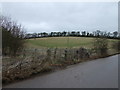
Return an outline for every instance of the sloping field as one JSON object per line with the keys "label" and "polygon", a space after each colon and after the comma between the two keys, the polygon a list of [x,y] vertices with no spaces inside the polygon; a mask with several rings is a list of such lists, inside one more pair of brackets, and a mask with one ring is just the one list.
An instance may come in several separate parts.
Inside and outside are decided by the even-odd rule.
{"label": "sloping field", "polygon": [[[29,48],[42,48],[40,47],[45,48],[55,48],[53,47],[61,48],[72,47],[70,48],[78,47],[82,47],[89,48],[93,47],[93,44],[94,38],[80,37],[46,37],[48,38],[43,38],[29,39],[25,40],[27,41],[25,45]],[[116,40],[111,39],[107,40],[109,41],[109,47],[111,44],[112,43],[116,42]]]}
{"label": "sloping field", "polygon": [[59,48],[74,47],[91,47],[92,46],[93,38],[78,37],[47,37],[49,38],[44,38],[30,39],[26,40],[27,42],[26,43],[27,47],[33,48],[37,48],[46,47],[51,48],[55,47]]}

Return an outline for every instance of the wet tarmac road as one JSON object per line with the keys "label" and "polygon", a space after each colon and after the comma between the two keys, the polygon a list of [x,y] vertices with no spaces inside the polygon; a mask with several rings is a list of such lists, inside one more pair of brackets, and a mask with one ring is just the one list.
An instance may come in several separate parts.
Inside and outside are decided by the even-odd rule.
{"label": "wet tarmac road", "polygon": [[86,62],[85,62],[78,64],[69,66],[67,69],[62,70],[45,75],[33,78],[23,81],[11,84],[4,87],[2,88],[118,88],[118,55],[114,55],[116,56],[113,56],[106,58],[99,59]]}

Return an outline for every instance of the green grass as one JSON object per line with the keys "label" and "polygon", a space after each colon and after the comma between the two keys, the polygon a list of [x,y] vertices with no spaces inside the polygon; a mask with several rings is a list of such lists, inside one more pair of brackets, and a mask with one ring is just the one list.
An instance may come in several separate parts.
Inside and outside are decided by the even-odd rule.
{"label": "green grass", "polygon": [[[46,37],[48,38],[43,38],[29,39],[25,40],[27,41],[25,45],[29,48],[42,48],[40,47],[45,48],[54,48],[55,47],[60,48],[64,48],[68,47],[72,48],[76,47],[74,48],[78,47],[82,47],[89,48],[93,47],[93,44],[94,38],[80,37]],[[116,40],[110,39],[109,40],[109,45],[113,44],[112,43],[116,42]]]}
{"label": "green grass", "polygon": [[56,47],[59,48],[74,47],[91,47],[91,46],[93,39],[93,38],[78,37],[47,37],[49,38],[44,38],[30,39],[26,40],[27,42],[26,41],[26,46],[31,48],[35,47],[33,48],[39,48],[43,47],[52,48]]}

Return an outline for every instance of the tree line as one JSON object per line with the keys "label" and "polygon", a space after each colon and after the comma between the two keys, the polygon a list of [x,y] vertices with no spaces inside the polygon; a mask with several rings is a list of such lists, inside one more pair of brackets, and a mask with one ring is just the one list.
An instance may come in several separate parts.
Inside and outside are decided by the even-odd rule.
{"label": "tree line", "polygon": [[80,31],[82,32],[78,31],[73,31],[69,32],[65,31],[59,32],[54,32],[46,33],[48,32],[36,33],[29,34],[31,33],[29,33],[25,35],[25,38],[29,38],[27,39],[31,38],[35,38],[48,37],[63,37],[68,36],[83,37],[101,37],[112,38],[116,39],[120,38],[120,33],[117,31],[111,32],[107,32],[99,30],[95,30],[97,31],[93,31],[92,33],[85,31]]}
{"label": "tree line", "polygon": [[40,33],[26,34],[24,27],[20,24],[19,24],[11,19],[11,18],[4,16],[0,16],[0,29],[2,32],[2,55],[6,55],[15,56],[20,53],[17,53],[22,50],[24,47],[25,39],[34,38],[50,37],[65,37],[69,36],[82,37],[102,37],[109,38],[120,39],[120,33],[117,31],[111,32],[113,33],[109,32],[106,32],[98,30],[95,31],[91,33],[86,31],[73,31],[69,32],[65,31],[59,32],[49,32],[51,33],[44,32]]}

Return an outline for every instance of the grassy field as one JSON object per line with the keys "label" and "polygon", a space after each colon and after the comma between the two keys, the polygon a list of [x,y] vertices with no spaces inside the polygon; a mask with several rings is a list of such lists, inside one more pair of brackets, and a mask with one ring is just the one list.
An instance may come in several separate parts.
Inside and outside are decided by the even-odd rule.
{"label": "grassy field", "polygon": [[[42,48],[40,47],[45,48],[55,48],[53,47],[61,48],[72,47],[70,48],[82,47],[89,48],[93,47],[93,44],[94,38],[80,37],[49,37],[47,38],[43,38],[29,39],[26,40],[26,44],[25,45],[29,48]],[[109,46],[113,43],[117,41],[118,40],[108,39],[109,43]]]}

